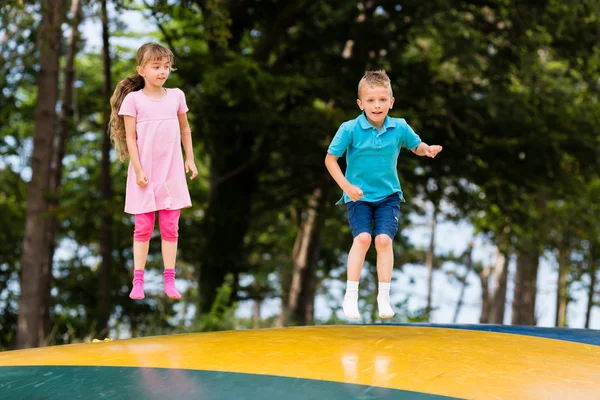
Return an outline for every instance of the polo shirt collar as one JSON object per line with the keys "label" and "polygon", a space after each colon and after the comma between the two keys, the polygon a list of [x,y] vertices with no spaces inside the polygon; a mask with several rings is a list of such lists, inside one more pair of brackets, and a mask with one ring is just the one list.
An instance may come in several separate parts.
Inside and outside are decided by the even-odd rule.
{"label": "polo shirt collar", "polygon": [[365,130],[372,129],[373,127],[366,117],[364,111],[363,111],[359,117],[359,121],[361,128]]}

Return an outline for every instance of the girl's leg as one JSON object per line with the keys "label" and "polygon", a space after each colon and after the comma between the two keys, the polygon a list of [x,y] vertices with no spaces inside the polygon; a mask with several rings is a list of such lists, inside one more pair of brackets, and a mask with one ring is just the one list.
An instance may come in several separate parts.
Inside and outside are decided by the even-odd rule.
{"label": "girl's leg", "polygon": [[134,240],[133,248],[134,258],[134,270],[139,270],[144,271],[147,258],[149,250],[149,241],[140,242]]}
{"label": "girl's leg", "polygon": [[169,297],[177,299],[181,297],[175,286],[175,267],[177,251],[178,229],[178,225],[180,214],[180,210],[159,210],[159,222],[162,240],[162,245],[161,243],[164,268],[164,291]]}
{"label": "girl's leg", "polygon": [[155,218],[155,212],[148,212],[150,213],[139,214],[135,214],[134,242],[133,244],[134,266],[134,271],[133,288],[130,294],[130,298],[135,299],[144,299],[144,270],[149,249],[149,242],[154,228]]}

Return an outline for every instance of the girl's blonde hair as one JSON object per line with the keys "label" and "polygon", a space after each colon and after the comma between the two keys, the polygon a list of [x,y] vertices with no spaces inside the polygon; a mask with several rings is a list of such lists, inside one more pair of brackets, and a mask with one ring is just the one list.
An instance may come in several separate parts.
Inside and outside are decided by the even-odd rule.
{"label": "girl's blonde hair", "polygon": [[[110,100],[111,114],[109,124],[109,130],[110,138],[115,146],[115,150],[120,161],[123,162],[129,155],[126,142],[126,135],[123,116],[118,115],[119,110],[126,95],[130,93],[144,88],[145,84],[144,78],[136,72],[118,83]],[[151,42],[143,45],[138,49],[136,57],[136,66],[144,67],[149,62],[157,60],[161,60],[166,57],[169,60],[171,72],[175,70],[173,67],[174,55],[169,49],[157,43]]]}

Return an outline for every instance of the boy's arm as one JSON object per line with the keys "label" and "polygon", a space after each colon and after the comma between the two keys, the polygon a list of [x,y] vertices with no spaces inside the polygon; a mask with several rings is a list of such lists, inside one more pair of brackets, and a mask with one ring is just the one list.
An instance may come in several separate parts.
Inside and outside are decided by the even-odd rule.
{"label": "boy's arm", "polygon": [[185,164],[186,173],[192,170],[192,174],[189,179],[194,179],[198,174],[197,168],[194,161],[193,145],[192,143],[191,130],[188,122],[186,113],[181,113],[183,114],[178,114],[178,117],[181,135],[181,139],[184,149],[186,159]]}
{"label": "boy's arm", "polygon": [[433,158],[440,152],[442,151],[442,146],[436,145],[427,145],[426,143],[422,142],[415,148],[410,150],[414,153],[419,156],[425,156]]}
{"label": "boy's arm", "polygon": [[350,197],[352,201],[356,201],[360,199],[363,195],[362,190],[356,186],[352,185],[346,178],[341,170],[337,161],[339,157],[333,155],[328,152],[325,159],[325,164],[327,169],[340,188]]}

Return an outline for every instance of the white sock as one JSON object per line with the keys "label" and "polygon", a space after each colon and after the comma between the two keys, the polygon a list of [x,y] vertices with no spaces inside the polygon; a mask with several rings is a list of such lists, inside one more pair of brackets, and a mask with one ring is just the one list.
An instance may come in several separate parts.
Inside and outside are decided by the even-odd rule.
{"label": "white sock", "polygon": [[358,310],[358,291],[359,281],[347,281],[347,286],[344,298],[343,305],[343,310],[346,317],[353,320],[357,320],[360,319],[360,314]]}
{"label": "white sock", "polygon": [[377,299],[379,314],[379,318],[392,318],[395,314],[391,306],[390,293],[390,288],[391,284],[387,282],[379,282],[378,287],[378,294]]}

